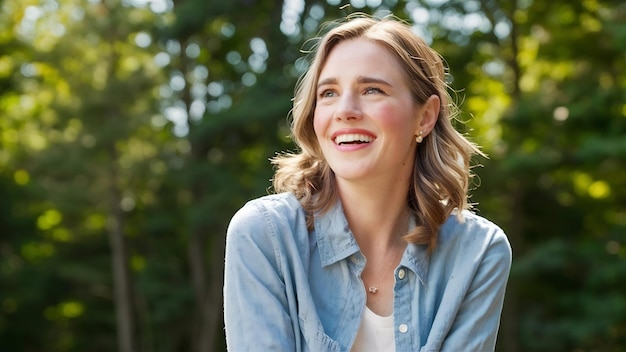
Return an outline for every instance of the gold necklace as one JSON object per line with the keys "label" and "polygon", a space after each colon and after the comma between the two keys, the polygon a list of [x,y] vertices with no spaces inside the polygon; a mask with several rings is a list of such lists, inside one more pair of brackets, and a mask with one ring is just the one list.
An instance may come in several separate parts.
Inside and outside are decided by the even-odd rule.
{"label": "gold necklace", "polygon": [[[398,250],[396,250],[393,255],[392,261],[390,263],[388,267],[384,273],[383,278],[384,279],[392,268],[393,268],[397,254]],[[375,284],[368,287],[367,291],[372,294],[376,294],[379,290],[379,289],[378,285]]]}

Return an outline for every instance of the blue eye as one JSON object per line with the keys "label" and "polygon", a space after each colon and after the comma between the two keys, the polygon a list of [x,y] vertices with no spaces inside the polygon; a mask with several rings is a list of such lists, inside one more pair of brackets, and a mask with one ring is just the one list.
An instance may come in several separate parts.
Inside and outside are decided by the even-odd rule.
{"label": "blue eye", "polygon": [[332,90],[328,89],[323,91],[318,95],[322,98],[332,97],[336,96],[336,92]]}
{"label": "blue eye", "polygon": [[375,94],[382,93],[384,92],[380,89],[376,87],[369,87],[365,89],[365,94]]}

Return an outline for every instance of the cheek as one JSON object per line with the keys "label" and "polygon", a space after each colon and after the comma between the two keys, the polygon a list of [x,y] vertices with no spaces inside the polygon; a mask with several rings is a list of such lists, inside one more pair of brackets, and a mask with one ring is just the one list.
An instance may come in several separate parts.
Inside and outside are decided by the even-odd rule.
{"label": "cheek", "polygon": [[415,116],[410,111],[410,109],[404,109],[397,106],[389,105],[385,106],[381,106],[377,112],[378,120],[381,127],[387,130],[396,131],[402,134],[412,135],[416,129],[417,123]]}
{"label": "cheek", "polygon": [[328,119],[324,117],[325,115],[320,109],[316,109],[314,112],[313,119],[313,125],[315,133],[318,139],[318,140],[322,138],[328,125]]}

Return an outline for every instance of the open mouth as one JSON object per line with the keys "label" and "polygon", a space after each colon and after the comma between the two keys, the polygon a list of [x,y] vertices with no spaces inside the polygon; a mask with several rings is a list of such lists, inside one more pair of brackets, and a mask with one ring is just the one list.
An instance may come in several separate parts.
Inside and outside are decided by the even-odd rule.
{"label": "open mouth", "polygon": [[341,134],[336,137],[334,141],[337,145],[363,144],[372,142],[374,138],[370,136],[362,134]]}

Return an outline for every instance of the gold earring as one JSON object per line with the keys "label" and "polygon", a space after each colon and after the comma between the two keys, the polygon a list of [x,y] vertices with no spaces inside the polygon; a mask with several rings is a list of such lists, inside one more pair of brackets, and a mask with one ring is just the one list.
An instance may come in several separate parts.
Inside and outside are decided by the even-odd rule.
{"label": "gold earring", "polygon": [[419,131],[419,135],[415,138],[417,139],[415,139],[418,144],[421,143],[422,143],[423,139],[422,135],[422,131]]}

